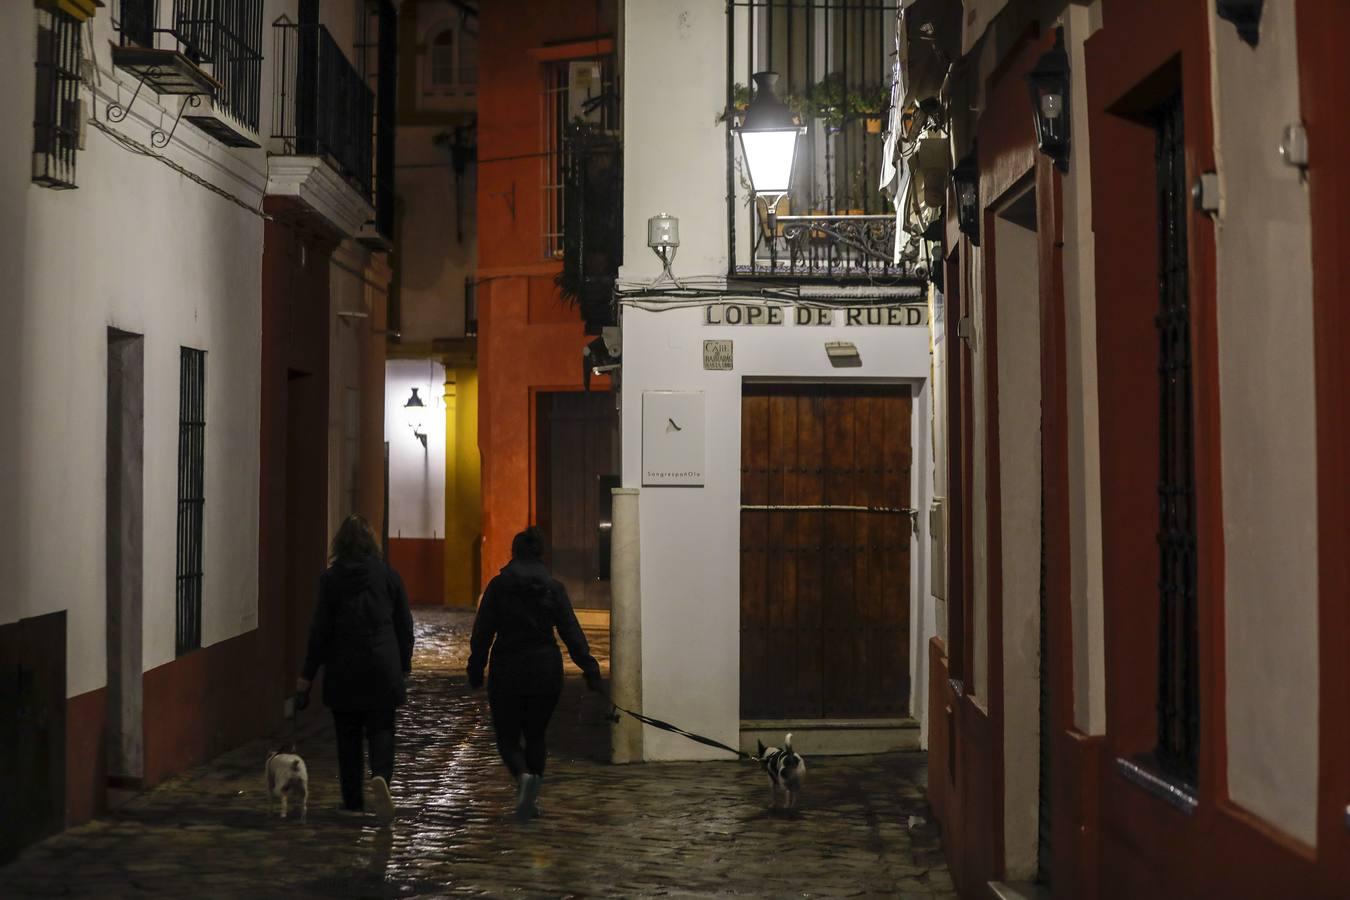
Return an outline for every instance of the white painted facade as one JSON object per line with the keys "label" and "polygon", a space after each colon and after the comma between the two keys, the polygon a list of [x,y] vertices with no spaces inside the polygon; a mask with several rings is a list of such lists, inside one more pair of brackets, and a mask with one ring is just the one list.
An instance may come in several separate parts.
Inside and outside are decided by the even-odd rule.
{"label": "white painted facade", "polygon": [[[386,363],[385,396],[385,437],[388,447],[389,473],[389,537],[394,538],[445,538],[446,419],[444,366],[432,360],[397,360]],[[405,406],[415,389],[423,404],[421,408]],[[426,434],[426,446],[416,437],[416,433]]]}
{"label": "white painted facade", "polygon": [[[108,103],[131,101],[136,81],[110,64],[117,4],[109,3],[82,30],[83,54],[93,61],[80,92],[89,120],[77,162],[75,191],[51,190],[31,183],[37,19],[31,2],[0,7],[0,53],[12,63],[0,90],[0,110],[12,126],[0,142],[0,264],[0,356],[6,395],[0,403],[0,497],[10,525],[0,548],[0,624],[66,610],[68,698],[106,685],[106,538],[105,515],[108,329],[113,328],[144,337],[143,671],[174,660],[180,347],[206,351],[205,541],[201,644],[204,648],[257,628],[263,198],[270,185],[267,150],[227,148],[183,120],[159,159],[127,150],[105,128],[149,148],[152,128],[170,129],[181,99],[142,90],[124,122],[108,122]],[[283,14],[296,19],[296,0],[267,0],[263,13],[259,143],[266,145],[272,122],[274,21]],[[347,350],[337,348],[333,365],[349,366]],[[352,2],[335,18],[357,15],[360,6]],[[161,16],[171,16],[172,4],[161,4]],[[192,180],[206,181],[232,200]]]}
{"label": "white painted facade", "polygon": [[[67,697],[105,685],[105,443],[108,328],[145,336],[143,666],[146,671],[174,659],[180,346],[206,350],[205,534],[202,645],[214,644],[255,628],[257,623],[258,491],[260,392],[260,307],[263,219],[245,207],[260,207],[267,176],[263,150],[228,150],[184,122],[164,156],[240,199],[241,207],[208,191],[158,161],[129,152],[90,124],[77,163],[77,191],[49,190],[31,183],[36,33],[34,6],[18,3],[0,8],[0,53],[14,63],[0,88],[0,109],[13,126],[0,141],[0,257],[4,382],[9,385],[0,450],[0,483],[10,527],[0,571],[8,588],[0,597],[0,623],[67,610]],[[104,9],[85,33],[84,52],[95,59],[94,87],[80,90],[91,115],[104,124],[108,98],[129,100],[135,84],[111,67],[112,18]],[[110,127],[147,146],[152,126],[171,123],[178,106],[143,90],[126,121]],[[269,116],[270,67],[264,66],[263,121]],[[281,4],[268,3],[269,22]]]}
{"label": "white painted facade", "polygon": [[1224,653],[1228,790],[1233,802],[1306,845],[1316,845],[1318,796],[1318,551],[1311,233],[1308,192],[1297,168],[1285,164],[1279,152],[1282,130],[1299,121],[1298,62],[1293,4],[1265,5],[1258,47],[1242,44],[1233,28],[1211,16],[1216,154],[1223,198],[1216,233],[1220,409],[1224,529]]}
{"label": "white painted facade", "polygon": [[[749,381],[861,382],[906,384],[914,391],[911,504],[922,511],[912,549],[910,634],[911,714],[923,723],[927,693],[927,641],[935,631],[934,605],[929,589],[927,512],[932,494],[930,343],[928,327],[845,327],[842,312],[832,327],[782,326],[705,325],[705,310],[660,300],[622,306],[622,487],[638,490],[641,647],[640,694],[644,712],[735,746],[740,735],[740,530],[742,386]],[[623,17],[624,125],[626,133],[643,137],[625,144],[625,262],[620,277],[625,288],[649,284],[661,273],[661,265],[646,243],[646,219],[662,211],[680,218],[681,244],[673,266],[678,279],[713,285],[727,273],[725,130],[714,120],[726,96],[726,5],[714,0],[629,0]],[[648,391],[692,391],[704,394],[706,438],[704,479],[702,487],[642,487],[642,405]],[[725,758],[725,754],[648,727],[642,744],[645,759]],[[734,367],[730,372],[703,369],[703,340],[732,340]],[[861,368],[835,369],[829,363],[823,344],[834,339],[855,342],[861,357]],[[808,756],[813,750],[799,734],[796,742]]]}

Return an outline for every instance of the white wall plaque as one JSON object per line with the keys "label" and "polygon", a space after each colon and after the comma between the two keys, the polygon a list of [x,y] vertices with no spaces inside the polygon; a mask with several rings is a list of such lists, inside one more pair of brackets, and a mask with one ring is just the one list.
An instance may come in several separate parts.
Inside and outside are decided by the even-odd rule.
{"label": "white wall plaque", "polygon": [[705,452],[705,419],[704,396],[703,392],[678,392],[648,391],[643,393],[643,434],[642,457],[644,486],[702,486],[704,482]]}
{"label": "white wall plaque", "polygon": [[729,371],[733,369],[733,340],[703,340],[703,369],[708,370],[714,370]]}

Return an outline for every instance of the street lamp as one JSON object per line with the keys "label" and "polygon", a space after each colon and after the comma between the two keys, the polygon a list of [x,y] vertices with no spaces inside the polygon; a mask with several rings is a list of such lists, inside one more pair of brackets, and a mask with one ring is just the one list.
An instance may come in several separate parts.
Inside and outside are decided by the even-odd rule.
{"label": "street lamp", "polygon": [[973,245],[979,246],[979,174],[973,154],[966,158],[954,168],[951,175],[957,210],[958,227],[961,232],[967,235]]}
{"label": "street lamp", "polygon": [[428,448],[427,435],[423,428],[420,411],[424,409],[425,405],[418,393],[418,387],[411,387],[411,397],[404,403],[405,414],[410,428],[413,432],[415,438],[423,445],[424,449]]}
{"label": "street lamp", "polygon": [[1040,151],[1053,159],[1061,171],[1067,172],[1070,140],[1068,103],[1069,99],[1069,60],[1064,48],[1062,29],[1057,29],[1055,45],[1039,58],[1035,66],[1026,76],[1035,117],[1035,131]]}
{"label": "street lamp", "polygon": [[775,94],[774,85],[779,75],[773,72],[759,72],[752,76],[755,86],[754,95],[744,115],[738,132],[754,196],[764,200],[767,210],[769,240],[776,231],[777,204],[789,192],[798,137],[806,130],[796,122],[790,110]]}

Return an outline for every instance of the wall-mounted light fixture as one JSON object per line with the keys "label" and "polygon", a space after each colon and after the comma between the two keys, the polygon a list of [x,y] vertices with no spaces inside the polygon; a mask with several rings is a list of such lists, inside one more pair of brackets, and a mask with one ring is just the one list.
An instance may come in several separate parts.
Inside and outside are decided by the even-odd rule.
{"label": "wall-mounted light fixture", "polygon": [[968,237],[973,245],[979,246],[979,174],[973,153],[958,164],[952,171],[952,182],[956,205],[959,230]]}
{"label": "wall-mounted light fixture", "polygon": [[411,396],[404,405],[405,413],[408,418],[408,423],[413,432],[415,438],[421,443],[425,450],[428,446],[428,437],[422,426],[420,411],[426,407],[418,392],[418,388],[414,386],[411,390]]}
{"label": "wall-mounted light fixture", "polygon": [[1055,46],[1040,57],[1033,69],[1026,75],[1033,108],[1036,137],[1040,151],[1053,159],[1062,171],[1068,172],[1070,135],[1069,128],[1069,101],[1070,97],[1069,60],[1063,44],[1063,28],[1057,28]]}
{"label": "wall-mounted light fixture", "polygon": [[756,90],[737,131],[754,196],[765,203],[767,208],[767,233],[771,239],[777,230],[777,207],[782,198],[789,193],[798,138],[806,129],[796,121],[791,111],[775,94],[774,85],[778,77],[777,73],[765,71],[752,74]]}
{"label": "wall-mounted light fixture", "polygon": [[1258,44],[1260,25],[1263,9],[1263,0],[1217,0],[1216,10],[1218,17],[1233,23],[1241,40],[1254,47]]}
{"label": "wall-mounted light fixture", "polygon": [[862,366],[859,350],[853,342],[841,341],[831,341],[825,343],[825,349],[829,360],[832,366],[838,368],[850,368]]}
{"label": "wall-mounted light fixture", "polygon": [[660,213],[648,219],[648,245],[662,262],[663,274],[678,284],[671,269],[679,244],[679,219],[666,213]]}

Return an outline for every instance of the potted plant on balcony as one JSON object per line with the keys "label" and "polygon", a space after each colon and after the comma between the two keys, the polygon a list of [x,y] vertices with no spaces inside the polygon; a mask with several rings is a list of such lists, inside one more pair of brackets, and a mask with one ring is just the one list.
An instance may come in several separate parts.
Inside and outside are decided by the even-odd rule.
{"label": "potted plant on balcony", "polygon": [[731,108],[720,111],[715,120],[717,124],[721,124],[731,119],[733,127],[738,127],[741,119],[751,100],[752,90],[744,84],[736,83],[733,87],[733,96]]}
{"label": "potted plant on balcony", "polygon": [[843,74],[837,72],[829,74],[810,88],[807,94],[801,101],[803,108],[808,110],[813,117],[823,120],[829,133],[838,133],[849,114],[849,94]]}
{"label": "potted plant on balcony", "polygon": [[863,120],[867,134],[880,134],[883,129],[883,116],[889,110],[890,98],[890,87],[879,85],[869,85],[854,90],[849,97],[850,114]]}

